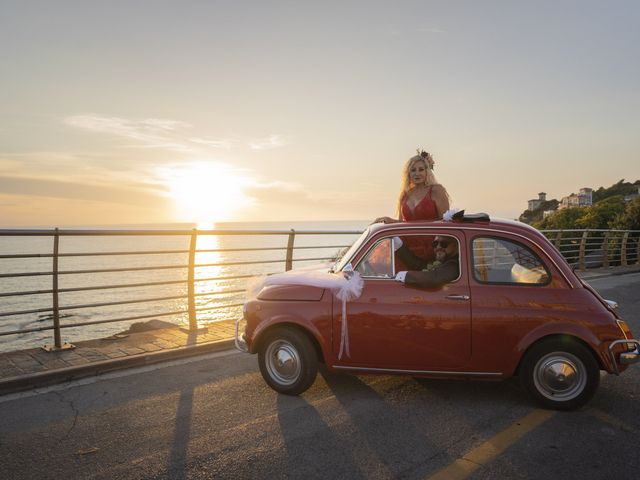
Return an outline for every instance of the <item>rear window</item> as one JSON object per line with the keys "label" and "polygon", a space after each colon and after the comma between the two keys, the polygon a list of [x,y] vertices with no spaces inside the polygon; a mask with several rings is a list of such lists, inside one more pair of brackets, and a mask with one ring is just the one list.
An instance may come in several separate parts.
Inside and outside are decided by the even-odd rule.
{"label": "rear window", "polygon": [[499,284],[510,284],[543,285],[548,284],[550,280],[550,273],[540,258],[528,247],[518,242],[494,237],[478,237],[473,239],[472,247],[473,267],[473,273],[475,280],[482,283]]}

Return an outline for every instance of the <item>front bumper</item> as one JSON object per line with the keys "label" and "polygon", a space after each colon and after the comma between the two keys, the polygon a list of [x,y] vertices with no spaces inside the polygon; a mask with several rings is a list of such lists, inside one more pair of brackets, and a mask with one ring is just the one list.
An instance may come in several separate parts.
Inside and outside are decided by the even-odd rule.
{"label": "front bumper", "polygon": [[240,323],[244,321],[244,318],[238,317],[235,322],[235,348],[243,352],[248,352],[248,347],[246,342],[246,338],[244,332],[241,336],[239,333],[240,329]]}
{"label": "front bumper", "polygon": [[[608,348],[616,375],[619,375],[618,363],[622,365],[629,365],[640,361],[640,341],[633,339],[626,339],[622,340],[617,340],[611,343]],[[636,347],[630,351],[622,352],[619,354],[619,358],[616,362],[616,355],[613,350],[616,346],[622,344],[632,344]]]}

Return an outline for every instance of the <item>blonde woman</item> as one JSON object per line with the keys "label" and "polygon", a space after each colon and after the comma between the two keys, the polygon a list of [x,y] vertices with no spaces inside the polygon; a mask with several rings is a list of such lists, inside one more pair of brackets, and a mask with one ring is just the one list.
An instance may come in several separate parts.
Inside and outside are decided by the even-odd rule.
{"label": "blonde woman", "polygon": [[374,223],[391,223],[405,221],[432,220],[442,219],[443,215],[449,208],[449,197],[445,188],[438,183],[433,172],[434,162],[432,156],[427,152],[418,150],[418,154],[410,158],[405,164],[403,171],[401,187],[396,209],[399,219],[388,217],[377,218]]}
{"label": "blonde woman", "polygon": [[[449,197],[445,188],[437,182],[433,172],[434,162],[432,157],[428,152],[418,149],[417,154],[407,161],[403,169],[401,188],[397,203],[397,212],[399,219],[384,217],[377,218],[374,223],[393,223],[407,221],[425,221],[442,219],[444,213],[449,210]],[[431,259],[434,255],[433,249],[431,245],[432,237],[428,236],[407,238],[405,242],[407,246],[415,255],[424,259]]]}

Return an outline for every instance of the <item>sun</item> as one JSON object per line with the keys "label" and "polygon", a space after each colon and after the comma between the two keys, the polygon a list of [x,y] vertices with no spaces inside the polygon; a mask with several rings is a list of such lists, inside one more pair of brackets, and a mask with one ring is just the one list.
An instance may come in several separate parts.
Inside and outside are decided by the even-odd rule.
{"label": "sun", "polygon": [[234,220],[239,210],[248,205],[250,201],[245,192],[246,187],[251,184],[251,180],[227,164],[219,162],[196,162],[190,164],[168,169],[163,172],[163,176],[175,205],[177,218],[181,221],[197,222],[199,228],[212,226],[216,222]]}

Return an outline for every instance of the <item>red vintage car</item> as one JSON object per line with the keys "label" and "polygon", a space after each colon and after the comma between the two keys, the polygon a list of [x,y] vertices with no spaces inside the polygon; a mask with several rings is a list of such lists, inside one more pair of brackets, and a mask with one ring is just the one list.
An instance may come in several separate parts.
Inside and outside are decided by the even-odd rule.
{"label": "red vintage car", "polygon": [[[370,226],[331,269],[338,276],[358,275],[363,280],[360,295],[343,303],[331,289],[301,280],[299,285],[270,283],[244,305],[244,316],[236,324],[236,344],[241,350],[259,354],[259,367],[266,382],[279,393],[297,395],[309,388],[315,380],[319,361],[330,370],[360,374],[401,374],[416,377],[467,377],[502,380],[517,375],[523,386],[543,407],[566,410],[578,408],[591,398],[599,386],[600,370],[617,375],[640,358],[640,345],[625,322],[617,316],[615,302],[605,300],[577,276],[556,248],[538,231],[527,225],[511,221],[490,219],[485,213],[449,221],[378,224]],[[398,271],[410,269],[399,255],[400,242],[415,255],[434,255],[432,244],[459,252],[451,260],[458,269],[445,284],[427,286],[398,281]],[[422,275],[437,268],[437,263],[422,269]]]}

